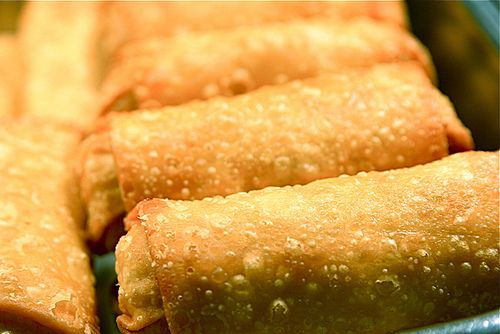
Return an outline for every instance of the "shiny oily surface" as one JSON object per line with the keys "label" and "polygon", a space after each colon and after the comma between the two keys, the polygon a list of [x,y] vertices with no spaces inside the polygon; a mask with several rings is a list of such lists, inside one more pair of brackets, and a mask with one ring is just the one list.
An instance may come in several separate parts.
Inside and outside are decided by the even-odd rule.
{"label": "shiny oily surface", "polygon": [[[172,333],[188,333],[192,328],[208,332],[233,333],[311,333],[360,332],[383,333],[481,313],[499,306],[498,171],[498,153],[469,152],[455,155],[426,165],[385,172],[360,173],[356,176],[322,180],[303,186],[276,188],[190,202],[182,201],[154,200],[142,202],[129,216],[130,233],[122,238],[117,248],[117,268],[120,285],[120,306],[125,313],[118,318],[118,324],[134,333],[162,321],[162,311]],[[154,298],[161,291],[163,304]]]}

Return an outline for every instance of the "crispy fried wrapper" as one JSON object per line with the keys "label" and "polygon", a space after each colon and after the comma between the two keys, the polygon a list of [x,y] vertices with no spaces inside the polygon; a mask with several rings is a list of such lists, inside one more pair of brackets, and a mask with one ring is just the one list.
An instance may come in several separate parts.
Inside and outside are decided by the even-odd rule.
{"label": "crispy fried wrapper", "polygon": [[104,54],[111,57],[116,50],[127,41],[132,41],[158,35],[169,36],[192,31],[201,31],[233,28],[239,26],[258,25],[269,22],[286,21],[299,18],[328,17],[338,19],[348,19],[359,16],[364,16],[402,26],[407,25],[404,3],[399,1],[250,1],[155,1],[147,1],[129,2],[121,1],[107,2],[103,22],[103,37],[101,45]]}
{"label": "crispy fried wrapper", "polygon": [[99,241],[121,209],[130,210],[140,201],[147,198],[194,199],[258,189],[273,185],[280,186],[307,183],[317,179],[372,170],[382,170],[410,166],[438,159],[452,152],[467,150],[473,147],[469,132],[458,120],[449,101],[434,88],[424,72],[417,64],[401,64],[379,65],[369,69],[348,70],[335,74],[281,85],[265,87],[247,94],[230,98],[219,98],[155,110],[112,114],[98,132],[86,140],[81,157],[81,180],[82,196],[89,212],[88,227],[92,241]]}
{"label": "crispy fried wrapper", "polygon": [[29,119],[17,120],[2,118],[0,124],[0,332],[15,333],[58,333],[99,334],[93,286],[94,280],[82,239],[83,210],[79,197],[71,162],[81,136],[79,132],[62,126],[48,124],[44,121]]}
{"label": "crispy fried wrapper", "polygon": [[148,332],[148,326],[167,326],[172,334],[198,331],[204,333],[300,333],[311,332],[334,333],[359,332],[384,333],[472,315],[500,306],[499,267],[499,227],[498,152],[468,152],[454,155],[426,165],[383,172],[361,173],[355,176],[319,180],[304,186],[272,187],[263,190],[195,201],[148,200],[140,203],[126,219],[131,231],[120,240],[116,251],[120,306],[123,314],[118,317],[118,323],[123,333]]}
{"label": "crispy fried wrapper", "polygon": [[0,34],[0,113],[0,117],[4,117],[8,116],[12,117],[20,115],[21,111],[21,101],[20,97],[22,77],[23,72],[19,54],[17,37],[14,34]]}
{"label": "crispy fried wrapper", "polygon": [[96,108],[95,102],[99,77],[99,66],[97,41],[99,34],[99,19],[101,2],[37,2],[29,2],[24,6],[20,22],[20,46],[26,71],[26,77],[24,83],[24,92],[25,114],[42,118],[60,120],[85,129],[93,124],[97,116],[95,112]]}
{"label": "crispy fried wrapper", "polygon": [[103,83],[99,112],[103,114],[109,111],[124,111],[181,104],[196,99],[206,99],[217,95],[230,96],[245,93],[261,86],[287,82],[296,79],[302,79],[351,66],[369,66],[374,64],[408,60],[418,61],[433,79],[434,71],[429,57],[424,47],[403,28],[387,23],[364,18],[346,22],[326,20],[295,21],[251,27],[241,27],[230,30],[187,34],[171,38],[153,38],[129,44],[120,51]]}

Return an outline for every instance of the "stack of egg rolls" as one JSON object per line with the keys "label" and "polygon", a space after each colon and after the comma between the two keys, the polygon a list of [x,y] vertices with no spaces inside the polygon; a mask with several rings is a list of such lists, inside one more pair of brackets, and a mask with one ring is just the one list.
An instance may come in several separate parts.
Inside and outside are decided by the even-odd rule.
{"label": "stack of egg rolls", "polygon": [[20,99],[22,77],[21,77],[23,72],[19,54],[17,37],[12,34],[0,34],[0,113],[0,117],[7,116],[18,116],[21,112],[21,97]]}
{"label": "stack of egg rolls", "polygon": [[425,49],[404,28],[366,18],[360,18],[344,22],[330,19],[299,21],[269,24],[253,27],[242,26],[229,30],[191,33],[175,37],[158,37],[127,44],[113,60],[110,72],[106,76],[101,88],[100,115],[112,110],[131,110],[180,104],[196,99],[206,99],[217,95],[230,96],[245,93],[265,85],[277,84],[305,78],[351,66],[369,66],[374,64],[410,60],[418,61],[433,79],[434,71]]}
{"label": "stack of egg rolls", "polygon": [[217,195],[224,195],[266,187],[308,183],[317,179],[372,170],[382,170],[404,167],[439,159],[449,153],[471,149],[473,144],[470,135],[457,118],[449,101],[435,89],[419,65],[411,63],[376,65],[368,69],[353,69],[287,84],[264,87],[250,93],[230,98],[215,98],[162,109],[110,114],[97,131],[84,142],[80,162],[81,190],[88,212],[88,230],[92,241],[100,241],[113,221],[119,224],[124,213],[145,198],[196,199]]}
{"label": "stack of egg rolls", "polygon": [[382,21],[386,21],[402,26],[406,25],[406,19],[403,2],[399,0],[382,2],[368,1],[222,1],[167,1],[163,2],[145,1],[136,2],[116,1],[106,3],[103,18],[103,29],[101,45],[102,53],[109,59],[119,47],[128,41],[132,41],[158,35],[169,36],[191,31],[202,31],[218,29],[228,29],[240,26],[258,25],[270,22],[288,21],[297,18],[331,17],[339,20],[362,16]]}
{"label": "stack of egg rolls", "polygon": [[79,197],[71,160],[82,135],[64,125],[48,124],[45,120],[27,119],[16,120],[1,117],[0,124],[0,333],[80,333],[88,334],[99,333],[93,286],[94,280],[82,238],[83,209]]}
{"label": "stack of egg rolls", "polygon": [[214,333],[337,333],[357,332],[385,333],[479,313],[500,306],[499,267],[499,227],[498,152],[465,152],[425,165],[391,171],[363,173],[353,176],[321,180],[302,186],[274,188],[195,201],[150,200],[141,202],[128,217],[129,233],[120,240],[116,250],[120,308],[124,312],[117,320],[123,333],[167,332],[167,328],[173,334],[189,332]]}
{"label": "stack of egg rolls", "polygon": [[94,122],[97,116],[95,112],[95,102],[99,77],[99,63],[97,49],[97,42],[99,34],[99,19],[101,2],[61,2],[57,3],[32,1],[25,4],[19,26],[20,47],[26,72],[24,82],[24,113],[33,116],[43,119],[53,119],[70,123],[83,129],[90,127]]}

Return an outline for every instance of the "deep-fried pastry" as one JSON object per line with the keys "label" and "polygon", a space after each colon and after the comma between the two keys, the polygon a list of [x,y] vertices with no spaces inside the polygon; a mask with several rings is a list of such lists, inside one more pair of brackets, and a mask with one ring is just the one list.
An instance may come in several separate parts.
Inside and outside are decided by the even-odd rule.
{"label": "deep-fried pastry", "polygon": [[88,230],[93,241],[99,241],[112,221],[121,220],[124,210],[130,210],[140,201],[146,198],[195,199],[258,189],[273,185],[278,186],[308,183],[316,179],[371,170],[381,170],[410,166],[438,159],[449,153],[472,149],[472,138],[457,118],[449,101],[436,90],[420,67],[410,64],[379,65],[369,69],[348,70],[336,74],[264,88],[232,98],[218,98],[155,110],[113,114],[97,133],[87,139],[82,150],[80,166],[82,196],[88,209]]}
{"label": "deep-fried pastry", "polygon": [[94,280],[82,237],[83,209],[80,201],[71,159],[81,137],[80,133],[62,126],[49,124],[44,120],[17,120],[1,118],[0,123],[0,328],[1,333],[50,333],[95,334],[99,333],[93,286]]}
{"label": "deep-fried pastry", "polygon": [[99,28],[100,3],[87,1],[83,2],[42,2],[33,1],[25,4],[20,21],[20,47],[25,68],[24,91],[23,101],[25,114],[45,119],[53,119],[67,122],[84,129],[92,125],[97,117],[96,112],[96,101],[99,72],[99,64],[97,51],[97,43]]}
{"label": "deep-fried pastry", "polygon": [[158,35],[170,36],[190,31],[201,31],[217,29],[227,29],[245,25],[258,25],[269,22],[284,21],[299,18],[328,17],[339,19],[348,19],[360,16],[370,17],[377,20],[390,22],[402,26],[406,25],[406,15],[403,1],[396,1],[162,1],[119,1],[107,2],[103,19],[103,32],[102,49],[104,54],[110,57],[124,42],[136,40]]}
{"label": "deep-fried pastry", "polygon": [[376,64],[409,60],[417,61],[428,72],[430,77],[434,77],[432,65],[425,48],[404,29],[395,25],[364,18],[349,21],[319,20],[295,21],[262,25],[254,27],[240,27],[229,30],[191,33],[175,37],[157,37],[129,44],[119,52],[112,64],[110,72],[103,82],[99,112],[103,114],[109,111],[124,111],[181,104],[196,99],[206,99],[217,95],[230,96],[248,92],[264,85],[283,83],[297,79],[302,79],[352,66],[368,66]]}
{"label": "deep-fried pastry", "polygon": [[500,306],[499,267],[499,225],[498,152],[468,152],[454,155],[426,165],[383,172],[361,173],[355,176],[319,180],[304,186],[274,188],[196,201],[147,200],[140,203],[128,216],[129,233],[120,240],[116,250],[120,308],[124,312],[117,319],[123,333],[138,333],[156,327],[168,328],[172,334],[183,333],[188,330],[204,333],[337,333],[357,332],[385,333],[476,314]]}

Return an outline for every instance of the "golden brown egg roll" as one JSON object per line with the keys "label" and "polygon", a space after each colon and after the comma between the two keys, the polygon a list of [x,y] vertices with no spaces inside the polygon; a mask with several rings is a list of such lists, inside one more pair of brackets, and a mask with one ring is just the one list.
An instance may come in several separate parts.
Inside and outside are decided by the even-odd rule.
{"label": "golden brown egg roll", "polygon": [[387,21],[402,26],[406,25],[406,15],[403,1],[396,1],[229,1],[141,1],[129,2],[121,1],[107,2],[103,22],[103,33],[102,48],[105,55],[112,55],[120,45],[126,42],[158,35],[170,36],[190,31],[203,31],[217,29],[226,29],[244,25],[258,25],[269,22],[286,21],[298,18],[329,17],[340,19],[347,19],[359,16],[369,17],[382,21]]}
{"label": "golden brown egg roll", "polygon": [[22,65],[19,58],[19,54],[17,38],[14,34],[0,34],[0,113],[0,117],[7,116],[18,116],[21,112],[21,101],[20,97],[22,77]]}
{"label": "golden brown egg roll", "polygon": [[91,240],[98,241],[112,222],[122,218],[116,210],[130,210],[140,201],[146,198],[195,199],[263,188],[272,185],[304,184],[317,179],[362,171],[398,168],[432,161],[453,152],[472,149],[472,140],[468,131],[457,118],[449,101],[434,88],[422,69],[416,63],[380,65],[367,69],[355,69],[306,80],[262,88],[246,94],[230,98],[218,98],[154,110],[112,114],[97,133],[87,139],[83,148],[80,165],[82,195],[88,210],[88,228]]}
{"label": "golden brown egg roll", "polygon": [[229,30],[187,34],[175,37],[152,38],[128,45],[119,53],[103,83],[99,111],[102,115],[109,111],[131,110],[181,104],[196,99],[206,99],[216,95],[230,96],[245,93],[261,86],[287,82],[296,79],[301,79],[351,66],[369,66],[374,64],[408,60],[419,61],[432,78],[434,74],[431,62],[424,47],[405,30],[393,24],[362,18],[346,22],[327,20],[294,21],[250,27],[241,27]]}
{"label": "golden brown egg roll", "polygon": [[41,118],[50,118],[71,123],[84,129],[92,125],[96,118],[95,114],[99,67],[97,43],[98,43],[100,2],[45,2],[28,2],[24,6],[20,22],[20,45],[24,62],[26,67],[26,78],[24,82],[24,92],[25,114]]}
{"label": "golden brown egg roll", "polygon": [[44,121],[29,119],[17,120],[2,118],[0,122],[0,327],[1,333],[58,333],[91,334],[99,332],[93,286],[94,280],[82,237],[84,214],[72,165],[75,151],[82,134],[65,126],[51,125]]}
{"label": "golden brown egg roll", "polygon": [[195,201],[149,200],[141,202],[126,219],[132,230],[120,240],[116,250],[120,308],[124,312],[116,319],[123,333],[147,332],[149,326],[167,326],[171,333],[385,333],[471,315],[493,309],[500,305],[499,234],[498,152],[468,152],[454,155],[426,165],[383,172],[361,173],[355,176],[319,180],[304,186],[272,187],[257,191]]}

